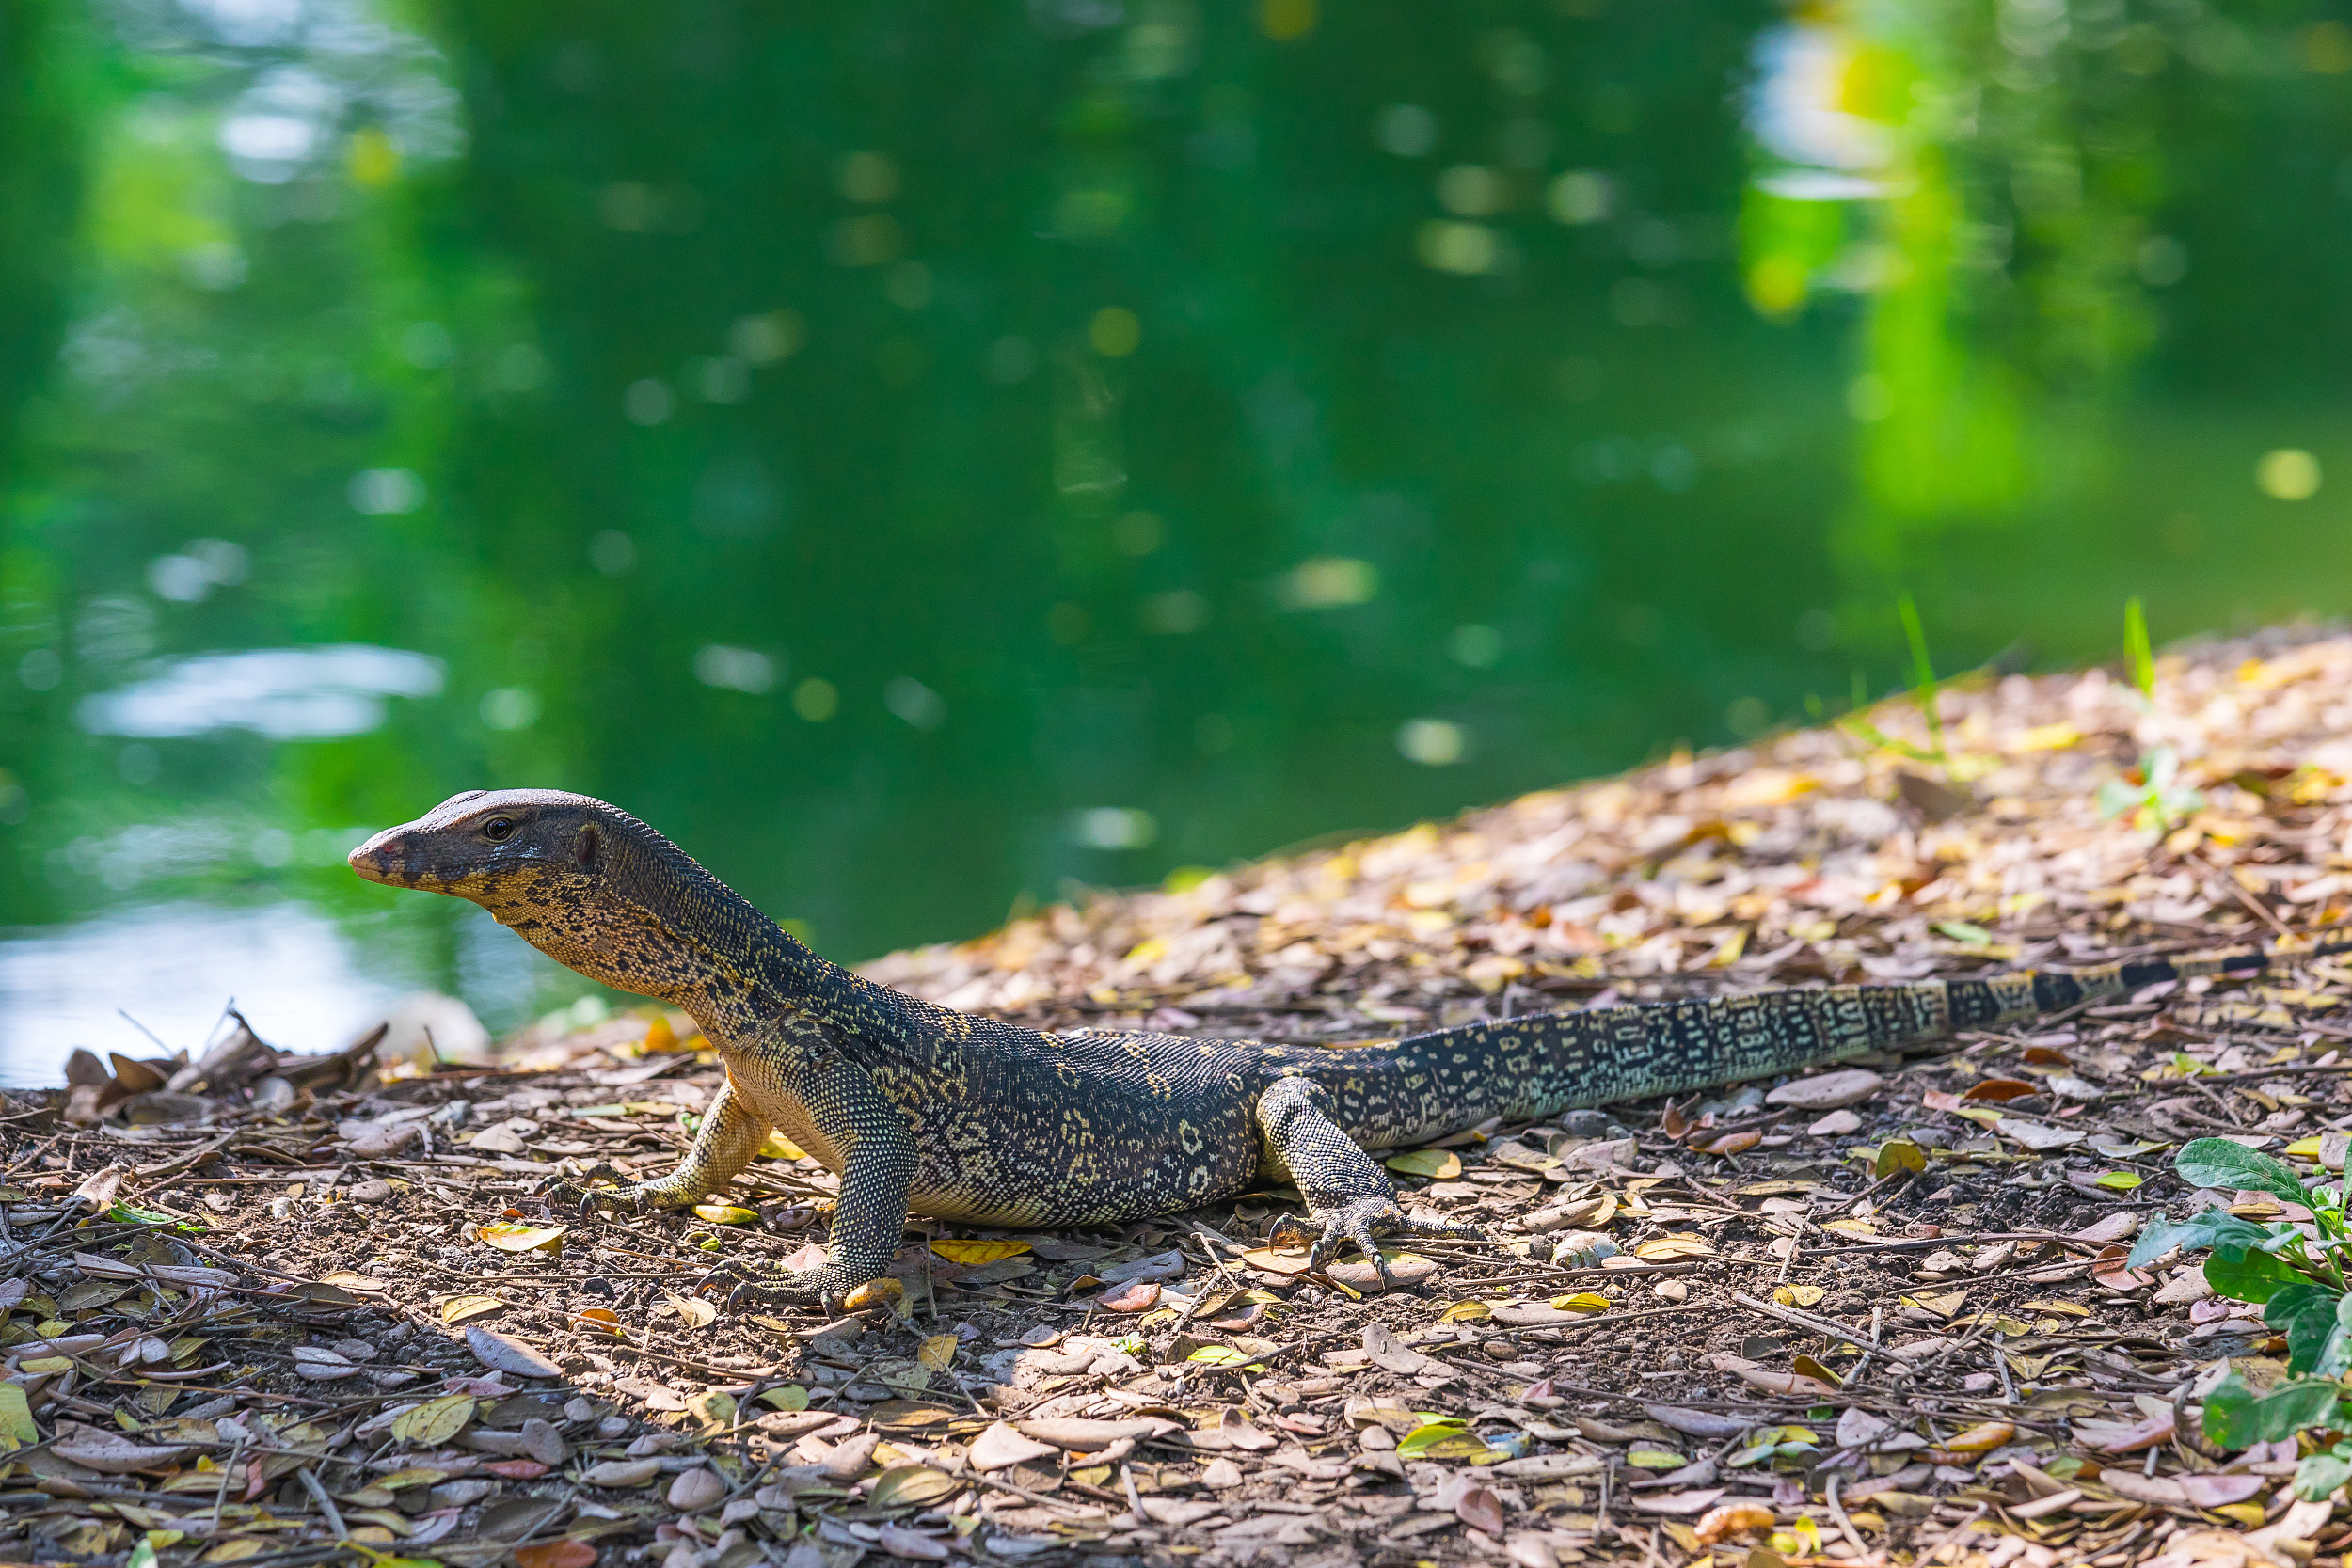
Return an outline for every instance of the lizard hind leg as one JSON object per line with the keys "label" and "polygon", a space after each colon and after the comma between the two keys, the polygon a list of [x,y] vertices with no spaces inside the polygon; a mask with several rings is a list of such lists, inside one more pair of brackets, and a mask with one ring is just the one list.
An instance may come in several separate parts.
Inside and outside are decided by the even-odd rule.
{"label": "lizard hind leg", "polygon": [[1260,1097],[1255,1115],[1268,1154],[1281,1163],[1307,1201],[1308,1222],[1286,1215],[1275,1227],[1274,1236],[1311,1240],[1310,1267],[1317,1270],[1349,1245],[1359,1248],[1385,1283],[1390,1277],[1378,1246],[1379,1237],[1406,1235],[1478,1238],[1476,1227],[1400,1208],[1389,1174],[1327,1117],[1322,1090],[1309,1079],[1292,1075],[1279,1080]]}

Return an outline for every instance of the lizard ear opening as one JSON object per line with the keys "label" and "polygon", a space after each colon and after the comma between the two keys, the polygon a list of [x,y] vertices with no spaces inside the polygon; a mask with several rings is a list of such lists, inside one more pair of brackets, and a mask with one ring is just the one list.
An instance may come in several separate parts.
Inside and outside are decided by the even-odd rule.
{"label": "lizard ear opening", "polygon": [[574,857],[579,867],[583,870],[596,869],[600,854],[600,838],[598,827],[592,822],[582,826],[575,841]]}

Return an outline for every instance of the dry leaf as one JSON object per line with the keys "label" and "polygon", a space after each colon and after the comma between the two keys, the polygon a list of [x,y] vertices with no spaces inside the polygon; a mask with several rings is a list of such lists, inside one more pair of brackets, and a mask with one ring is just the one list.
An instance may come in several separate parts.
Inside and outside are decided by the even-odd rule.
{"label": "dry leaf", "polygon": [[1693,1526],[1693,1532],[1701,1544],[1710,1544],[1735,1535],[1771,1528],[1776,1521],[1772,1510],[1751,1503],[1743,1502],[1721,1505],[1708,1511]]}
{"label": "dry leaf", "polygon": [[472,1294],[453,1297],[443,1303],[439,1308],[439,1314],[444,1323],[454,1324],[501,1310],[509,1305],[500,1297],[485,1294]]}
{"label": "dry leaf", "polygon": [[698,1204],[691,1207],[691,1212],[698,1218],[707,1223],[722,1225],[741,1225],[755,1223],[759,1217],[755,1211],[739,1206],[720,1204]]}
{"label": "dry leaf", "polygon": [[425,1402],[403,1413],[392,1421],[390,1432],[393,1438],[425,1448],[440,1447],[453,1439],[470,1418],[475,1409],[475,1401],[469,1395],[447,1395]]}
{"label": "dry leaf", "polygon": [[719,1310],[716,1304],[705,1298],[694,1296],[683,1296],[673,1293],[664,1296],[664,1304],[690,1326],[697,1329],[708,1326],[717,1320]]}
{"label": "dry leaf", "polygon": [[1694,1233],[1677,1233],[1637,1243],[1632,1249],[1632,1256],[1646,1261],[1664,1262],[1696,1259],[1714,1256],[1716,1249],[1704,1236]]}
{"label": "dry leaf", "polygon": [[977,1266],[1026,1254],[1032,1250],[1032,1243],[1024,1241],[941,1239],[930,1243],[930,1250],[951,1262],[967,1266]]}
{"label": "dry leaf", "polygon": [[491,1247],[509,1253],[525,1253],[542,1250],[560,1250],[560,1243],[568,1227],[563,1226],[538,1227],[501,1222],[481,1225],[476,1227],[477,1236]]}
{"label": "dry leaf", "polygon": [[1776,1304],[1800,1307],[1809,1307],[1819,1303],[1825,1293],[1822,1287],[1805,1284],[1782,1285],[1775,1289],[1772,1298]]}
{"label": "dry leaf", "polygon": [[496,1370],[528,1378],[552,1378],[561,1375],[561,1370],[543,1354],[519,1339],[477,1324],[466,1328],[466,1338],[469,1348],[479,1361]]}
{"label": "dry leaf", "polygon": [[957,1335],[952,1332],[927,1337],[919,1348],[917,1358],[924,1367],[934,1371],[946,1370],[953,1362],[961,1342]]}
{"label": "dry leaf", "polygon": [[1389,1168],[1403,1174],[1438,1180],[1451,1180],[1462,1173],[1462,1164],[1458,1155],[1449,1149],[1419,1149],[1390,1157],[1383,1162]]}

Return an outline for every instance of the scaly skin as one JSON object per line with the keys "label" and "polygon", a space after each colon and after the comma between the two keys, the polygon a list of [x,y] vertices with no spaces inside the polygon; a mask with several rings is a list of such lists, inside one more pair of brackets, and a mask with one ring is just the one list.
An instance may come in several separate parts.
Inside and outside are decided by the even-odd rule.
{"label": "scaly skin", "polygon": [[1975,979],[1796,990],[1513,1018],[1341,1051],[1132,1032],[1050,1034],[944,1008],[866,980],[811,952],[645,824],[601,800],[548,790],[465,793],[353,851],[350,864],[370,880],[469,898],[557,960],[600,982],[684,1008],[725,1060],[728,1078],[678,1170],[636,1186],[578,1190],[584,1199],[642,1208],[689,1205],[724,1186],[776,1128],[842,1177],[825,1264],[757,1288],[782,1300],[828,1300],[884,1272],[909,1212],[1014,1227],[1112,1223],[1201,1206],[1269,1179],[1293,1180],[1307,1200],[1316,1266],[1348,1244],[1375,1259],[1382,1235],[1474,1233],[1399,1208],[1390,1178],[1366,1150],[1422,1142],[1499,1117],[1508,1120],[1750,1079],[2036,1017],[2172,978],[2260,973],[2270,955],[2259,950]]}

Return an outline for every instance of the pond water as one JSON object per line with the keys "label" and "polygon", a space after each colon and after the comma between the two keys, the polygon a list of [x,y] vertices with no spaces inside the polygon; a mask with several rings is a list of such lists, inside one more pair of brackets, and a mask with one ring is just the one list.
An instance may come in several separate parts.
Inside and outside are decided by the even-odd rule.
{"label": "pond water", "polygon": [[1475,8],[1059,0],[977,8],[886,2],[830,14],[718,0],[685,10],[321,0],[9,0],[0,160],[12,219],[0,305],[0,1081],[47,1082],[71,1046],[151,1050],[119,1010],[186,1046],[231,995],[286,1046],[330,1047],[402,990],[453,990],[503,1027],[581,990],[462,911],[358,884],[340,864],[355,837],[469,786],[553,784],[625,804],[840,958],[981,930],[1021,905],[1424,816],[1826,713],[1908,678],[1897,597],[1914,594],[1937,665],[2113,657],[2134,594],[2162,641],[2352,602],[2344,369],[2352,360],[2352,31],[2317,5],[2058,0],[1818,7],[1505,0]]}

